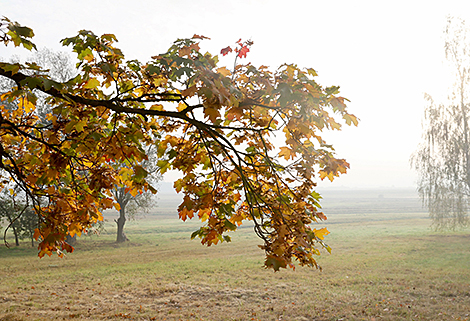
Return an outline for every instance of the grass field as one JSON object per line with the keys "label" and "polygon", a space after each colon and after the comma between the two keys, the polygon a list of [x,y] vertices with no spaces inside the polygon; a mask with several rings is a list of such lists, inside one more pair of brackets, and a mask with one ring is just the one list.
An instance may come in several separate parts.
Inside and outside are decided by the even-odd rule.
{"label": "grass field", "polygon": [[114,244],[115,230],[111,215],[102,235],[81,238],[75,252],[62,259],[55,257],[37,259],[37,251],[24,244],[18,248],[0,247],[0,320],[62,320],[66,319],[145,320],[470,320],[470,235],[469,230],[449,233],[440,233],[429,229],[430,223],[414,194],[408,191],[391,190],[387,191],[325,191],[324,209],[329,218],[322,226],[327,226],[331,233],[326,239],[333,250],[331,255],[326,253],[319,259],[323,272],[300,267],[275,273],[262,267],[264,254],[256,246],[260,243],[249,226],[232,234],[233,242],[206,248],[188,237],[198,225],[197,221],[184,223],[174,219],[174,197],[170,195],[162,197],[161,206],[148,216],[126,224],[127,235],[131,241],[121,245]]}

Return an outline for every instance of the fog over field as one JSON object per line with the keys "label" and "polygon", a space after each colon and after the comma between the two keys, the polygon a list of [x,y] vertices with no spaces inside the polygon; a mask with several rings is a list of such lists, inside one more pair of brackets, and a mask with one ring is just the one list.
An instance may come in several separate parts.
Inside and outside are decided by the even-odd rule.
{"label": "fog over field", "polygon": [[[333,188],[317,188],[318,192],[322,195],[323,199],[321,200],[322,210],[327,216],[329,222],[334,220],[336,214],[370,214],[372,213],[381,214],[402,212],[405,213],[421,213],[426,216],[428,212],[423,207],[415,188],[411,187],[407,188],[340,188],[335,189]],[[167,182],[160,182],[157,197],[157,207],[151,210],[148,215],[163,215],[167,217],[177,217],[177,212],[176,207],[182,202],[182,194],[177,194],[174,190],[173,183]]]}

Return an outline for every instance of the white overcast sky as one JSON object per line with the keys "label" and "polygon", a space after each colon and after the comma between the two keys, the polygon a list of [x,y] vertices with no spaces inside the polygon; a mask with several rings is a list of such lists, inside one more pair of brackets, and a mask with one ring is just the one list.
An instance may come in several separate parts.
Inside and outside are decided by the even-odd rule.
{"label": "white overcast sky", "polygon": [[[331,183],[322,183],[321,187],[415,187],[416,175],[409,167],[409,158],[420,140],[421,120],[424,108],[423,93],[445,97],[444,91],[450,84],[446,79],[443,49],[443,31],[448,15],[461,17],[470,23],[470,1],[413,1],[341,0],[333,1],[239,0],[235,1],[211,0],[124,1],[120,0],[0,0],[0,14],[34,29],[36,36],[34,41],[38,46],[71,51],[60,47],[59,42],[62,38],[73,36],[81,29],[91,30],[97,34],[114,33],[127,58],[148,61],[152,55],[164,52],[176,38],[190,37],[195,33],[212,38],[203,44],[203,49],[216,53],[240,38],[253,40],[254,44],[247,59],[256,65],[267,65],[274,68],[283,63],[296,63],[300,66],[314,68],[319,74],[317,81],[323,86],[339,85],[343,96],[351,100],[348,110],[361,119],[360,126],[325,135],[335,147],[338,155],[351,163],[349,173]],[[5,58],[14,53],[21,55],[24,49],[11,50],[0,46],[0,56]],[[172,175],[164,179],[171,182]]]}

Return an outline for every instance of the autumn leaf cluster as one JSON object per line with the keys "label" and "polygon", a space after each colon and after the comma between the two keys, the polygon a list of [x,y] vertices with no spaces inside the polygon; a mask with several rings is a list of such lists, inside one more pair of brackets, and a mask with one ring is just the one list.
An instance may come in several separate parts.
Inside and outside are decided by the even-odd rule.
{"label": "autumn leaf cluster", "polygon": [[[327,144],[320,135],[324,129],[340,130],[342,121],[357,126],[357,117],[347,112],[345,98],[339,96],[339,87],[322,87],[316,81],[317,73],[312,69],[303,69],[291,64],[286,64],[273,71],[267,67],[236,63],[233,69],[218,65],[218,57],[201,51],[200,43],[205,37],[195,35],[190,39],[178,39],[165,53],[153,56],[146,64],[136,60],[126,60],[121,50],[115,46],[116,38],[111,34],[98,35],[82,29],[77,36],[62,40],[63,45],[72,47],[77,56],[79,75],[62,84],[49,78],[40,65],[0,62],[0,74],[16,83],[12,90],[2,94],[0,126],[1,188],[6,188],[14,180],[34,201],[35,210],[42,223],[35,236],[40,242],[40,255],[73,250],[65,241],[65,236],[79,234],[95,222],[102,219],[102,210],[116,206],[110,190],[116,185],[124,186],[135,195],[147,190],[156,191],[146,180],[147,172],[140,164],[146,157],[145,146],[157,146],[158,166],[162,174],[171,169],[180,171],[183,177],[174,182],[175,190],[185,195],[177,210],[182,221],[196,217],[204,224],[191,236],[200,238],[203,244],[210,245],[230,240],[228,232],[234,231],[247,220],[253,222],[256,234],[264,241],[260,247],[266,252],[265,266],[275,270],[289,266],[296,260],[302,265],[317,266],[315,259],[321,248],[330,249],[324,242],[326,229],[313,229],[310,224],[327,218],[320,210],[320,196],[315,190],[317,178],[332,180],[350,167],[344,159],[335,158],[333,147]],[[0,41],[32,49],[32,30],[3,18],[0,27]],[[45,93],[52,112],[43,120],[35,113],[38,91]],[[239,42],[235,53],[237,58],[246,57],[252,42]],[[229,54],[231,50],[224,48],[221,54]]]}

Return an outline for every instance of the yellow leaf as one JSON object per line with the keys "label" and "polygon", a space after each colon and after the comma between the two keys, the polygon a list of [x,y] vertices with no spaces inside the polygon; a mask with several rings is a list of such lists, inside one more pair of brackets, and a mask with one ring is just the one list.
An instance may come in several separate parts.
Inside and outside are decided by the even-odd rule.
{"label": "yellow leaf", "polygon": [[136,197],[139,191],[137,188],[132,188],[134,189],[130,189],[129,192],[133,197]]}
{"label": "yellow leaf", "polygon": [[187,106],[185,103],[181,102],[178,104],[177,110],[180,111],[184,110]]}
{"label": "yellow leaf", "polygon": [[226,77],[230,76],[231,75],[231,71],[229,70],[225,67],[221,67],[217,69],[217,73],[218,73]]}
{"label": "yellow leaf", "polygon": [[355,126],[358,126],[358,121],[357,117],[353,116],[355,115],[350,114],[346,114],[343,116],[343,120],[344,118],[345,120],[347,124],[347,125],[351,125],[352,122]]}
{"label": "yellow leaf", "polygon": [[114,206],[116,210],[120,211],[121,207],[119,203],[114,203]]}
{"label": "yellow leaf", "polygon": [[326,235],[330,234],[330,232],[326,229],[328,228],[324,228],[317,230],[318,229],[313,229],[313,231],[316,237],[322,240],[324,239]]}
{"label": "yellow leaf", "polygon": [[157,87],[161,87],[166,84],[168,80],[162,76],[159,76],[153,79],[154,86],[155,85]]}
{"label": "yellow leaf", "polygon": [[89,62],[93,61],[94,57],[93,54],[89,54],[85,56],[84,59],[88,61]]}
{"label": "yellow leaf", "polygon": [[326,177],[331,181],[335,180],[334,179],[334,175],[333,172],[328,172],[322,170],[320,171],[319,172],[321,181],[322,180]]}
{"label": "yellow leaf", "polygon": [[93,78],[92,78],[88,80],[84,86],[84,88],[89,89],[93,89],[99,86],[100,84],[100,83],[97,79]]}
{"label": "yellow leaf", "polygon": [[130,179],[131,176],[132,178],[133,172],[134,171],[126,167],[122,167],[119,172],[119,175],[123,181],[126,181]]}
{"label": "yellow leaf", "polygon": [[83,127],[88,123],[84,120],[79,121],[76,125],[75,123],[75,129],[78,131],[76,132],[81,132],[83,131]]}
{"label": "yellow leaf", "polygon": [[70,236],[72,236],[73,237],[76,233],[76,235],[81,236],[82,230],[82,226],[78,223],[71,223],[68,229],[69,231]]}
{"label": "yellow leaf", "polygon": [[26,97],[20,99],[21,103],[23,106],[26,113],[29,113],[35,110],[35,105],[29,101]]}
{"label": "yellow leaf", "polygon": [[210,208],[207,208],[200,210],[198,214],[198,215],[202,222],[205,222],[209,217],[211,213],[211,209]]}
{"label": "yellow leaf", "polygon": [[330,125],[332,129],[340,130],[341,129],[341,125],[338,123],[332,118],[331,117],[328,121],[328,122]]}
{"label": "yellow leaf", "polygon": [[161,111],[164,110],[163,107],[163,105],[159,104],[155,104],[151,106],[150,109],[151,110]]}

